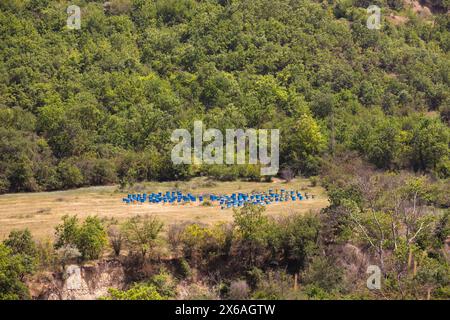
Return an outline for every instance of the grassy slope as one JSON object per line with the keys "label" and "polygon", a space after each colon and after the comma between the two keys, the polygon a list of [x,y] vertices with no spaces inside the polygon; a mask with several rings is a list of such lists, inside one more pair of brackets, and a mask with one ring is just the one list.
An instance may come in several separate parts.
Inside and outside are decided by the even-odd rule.
{"label": "grassy slope", "polygon": [[[119,192],[117,186],[108,186],[106,187],[92,187],[66,191],[34,193],[10,194],[0,196],[0,239],[4,238],[12,229],[29,228],[35,237],[40,238],[52,237],[54,232],[54,226],[60,222],[61,217],[65,214],[76,214],[81,218],[90,215],[98,215],[102,217],[114,217],[120,220],[138,214],[155,214],[165,222],[166,226],[174,222],[187,221],[197,221],[205,223],[212,223],[220,221],[231,221],[233,210],[220,210],[220,206],[206,207],[194,205],[124,205],[121,200],[125,192]],[[306,212],[312,209],[316,210],[327,206],[328,202],[325,191],[320,187],[310,187],[309,181],[305,179],[299,179],[286,183],[279,181],[268,183],[244,182],[217,182],[212,185],[199,178],[188,182],[180,182],[148,183],[134,187],[140,192],[151,192],[171,190],[177,188],[197,194],[210,192],[219,193],[230,193],[234,191],[247,192],[254,190],[263,190],[281,188],[301,190],[314,194],[317,198],[293,203],[274,204],[267,207],[267,213],[271,215],[286,214],[293,212]]]}

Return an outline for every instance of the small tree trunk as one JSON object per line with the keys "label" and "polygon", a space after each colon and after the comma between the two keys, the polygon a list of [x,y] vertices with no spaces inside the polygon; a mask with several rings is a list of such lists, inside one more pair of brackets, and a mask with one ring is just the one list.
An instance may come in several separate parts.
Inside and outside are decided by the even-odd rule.
{"label": "small tree trunk", "polygon": [[297,288],[298,281],[297,283],[298,279],[298,275],[299,274],[295,273],[294,278],[294,290],[297,291],[298,287]]}
{"label": "small tree trunk", "polygon": [[412,249],[410,246],[409,251],[408,259],[408,263],[407,267],[409,271],[412,267],[412,260],[413,256],[412,253]]}
{"label": "small tree trunk", "polygon": [[378,251],[379,252],[380,268],[383,275],[384,273],[384,257],[383,250],[380,244],[380,247]]}

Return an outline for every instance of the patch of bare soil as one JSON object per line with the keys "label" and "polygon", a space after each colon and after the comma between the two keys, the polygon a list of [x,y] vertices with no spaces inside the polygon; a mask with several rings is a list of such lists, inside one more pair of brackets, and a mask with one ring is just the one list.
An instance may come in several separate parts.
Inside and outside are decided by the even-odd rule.
{"label": "patch of bare soil", "polygon": [[409,19],[407,17],[395,15],[392,12],[386,19],[392,23],[392,24],[397,25],[401,25],[406,23]]}
{"label": "patch of bare soil", "polygon": [[411,0],[404,0],[404,3],[405,7],[409,7],[408,6],[412,8],[412,11],[423,18],[428,18],[432,16],[432,13],[429,6],[425,6],[426,2],[425,1],[423,6],[419,1]]}

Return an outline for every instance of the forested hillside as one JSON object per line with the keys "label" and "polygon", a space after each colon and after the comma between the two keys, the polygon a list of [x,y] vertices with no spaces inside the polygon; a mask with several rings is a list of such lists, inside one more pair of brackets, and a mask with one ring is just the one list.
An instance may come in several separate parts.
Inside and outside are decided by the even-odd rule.
{"label": "forested hillside", "polygon": [[[196,166],[174,166],[170,160],[170,134],[174,128],[193,129],[193,120],[203,120],[208,128],[280,128],[281,165],[303,175],[314,175],[320,172],[322,159],[354,151],[378,168],[395,170],[402,169],[431,173],[434,177],[447,178],[450,174],[449,145],[450,93],[450,22],[448,1],[433,0],[432,15],[417,15],[399,0],[344,0],[340,1],[260,0],[112,0],[105,5],[102,1],[2,0],[0,6],[0,192],[37,191],[155,179],[181,179],[196,175],[208,175],[221,179],[258,178],[258,170],[250,166],[218,167]],[[368,30],[366,7],[375,3],[382,8],[381,30]],[[66,7],[72,3],[81,7],[81,30],[68,30]]]}

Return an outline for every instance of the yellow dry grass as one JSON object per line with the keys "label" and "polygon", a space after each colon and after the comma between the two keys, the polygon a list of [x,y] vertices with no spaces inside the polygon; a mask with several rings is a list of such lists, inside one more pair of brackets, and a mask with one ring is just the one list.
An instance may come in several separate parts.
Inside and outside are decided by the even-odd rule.
{"label": "yellow dry grass", "polygon": [[[97,215],[101,217],[115,218],[120,221],[134,215],[152,214],[159,217],[167,226],[174,222],[193,221],[210,224],[221,221],[231,221],[233,213],[232,209],[222,210],[218,206],[208,207],[190,204],[182,205],[157,204],[127,205],[122,202],[122,198],[126,195],[127,191],[119,191],[117,186],[106,186],[104,187],[91,187],[65,191],[34,193],[7,194],[0,196],[0,239],[5,238],[11,230],[16,229],[28,228],[36,238],[40,239],[48,237],[52,238],[54,234],[54,228],[65,214],[76,215],[82,219],[89,215]],[[269,183],[259,182],[213,182],[200,178],[186,182],[167,182],[159,183],[155,182],[145,183],[135,186],[133,191],[142,192],[163,192],[176,189],[197,194],[207,193],[226,194],[233,192],[250,192],[254,190],[281,189],[281,188],[298,190],[315,195],[315,199],[274,204],[266,207],[268,215],[286,214],[297,212],[307,212],[311,210],[318,210],[328,205],[328,200],[324,189],[318,186],[312,188],[308,179],[296,179],[288,183],[278,180]]]}

